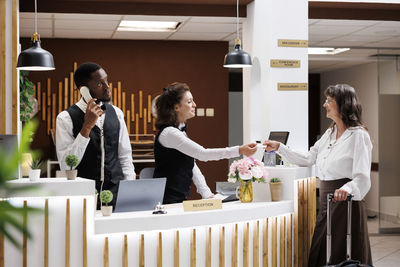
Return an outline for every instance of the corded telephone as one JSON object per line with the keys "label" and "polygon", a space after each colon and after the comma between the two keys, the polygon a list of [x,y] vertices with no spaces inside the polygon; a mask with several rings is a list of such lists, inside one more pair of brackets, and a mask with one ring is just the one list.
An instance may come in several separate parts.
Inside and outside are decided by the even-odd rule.
{"label": "corded telephone", "polygon": [[85,86],[83,86],[80,88],[80,92],[82,96],[87,103],[92,99],[92,97],[90,93],[89,88]]}

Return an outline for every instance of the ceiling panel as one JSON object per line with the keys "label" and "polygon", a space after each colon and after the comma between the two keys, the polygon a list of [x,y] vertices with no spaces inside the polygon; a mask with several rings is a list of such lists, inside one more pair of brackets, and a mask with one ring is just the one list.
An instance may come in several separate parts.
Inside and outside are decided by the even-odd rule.
{"label": "ceiling panel", "polygon": [[382,23],[381,21],[369,20],[336,20],[326,19],[322,19],[313,25],[324,26],[369,26],[376,25]]}
{"label": "ceiling panel", "polygon": [[[51,29],[52,27],[52,19],[39,19],[38,18],[37,23],[38,30],[45,29]],[[26,18],[22,18],[24,19],[20,19],[20,28],[29,28],[34,29],[34,19]]]}
{"label": "ceiling panel", "polygon": [[215,41],[222,40],[225,36],[226,38],[226,33],[191,33],[185,32],[187,33],[181,32],[177,32],[168,38],[170,40],[198,40],[211,41]]}
{"label": "ceiling panel", "polygon": [[172,21],[183,22],[189,19],[191,17],[183,16],[154,16],[136,15],[124,15],[123,18],[123,20],[129,20],[148,21]]}
{"label": "ceiling panel", "polygon": [[74,20],[120,20],[122,16],[120,15],[114,15],[94,14],[74,14],[70,13],[66,14],[62,13],[54,13],[54,15],[55,19]]}
{"label": "ceiling panel", "polygon": [[205,32],[214,33],[231,33],[236,31],[236,24],[220,23],[221,24],[207,23],[195,23],[189,22],[185,24],[179,29],[179,32],[184,32],[201,33]]}
{"label": "ceiling panel", "polygon": [[104,20],[86,20],[78,19],[74,20],[56,19],[55,22],[55,28],[58,29],[67,29],[71,30],[75,29],[88,30],[100,30],[98,31],[105,30],[114,30],[118,27],[119,23],[119,21],[114,20],[110,21]]}
{"label": "ceiling panel", "polygon": [[356,32],[355,34],[358,35],[368,35],[389,36],[395,36],[400,35],[400,27],[385,27],[377,26],[375,27],[369,27]]}
{"label": "ceiling panel", "polygon": [[[190,21],[192,22],[205,23],[236,23],[236,17],[209,17],[203,16],[205,17],[191,17]],[[239,22],[242,22],[246,19],[244,18],[239,18]]]}
{"label": "ceiling panel", "polygon": [[322,26],[314,25],[310,25],[309,30],[309,34],[314,34],[316,35],[325,34],[342,35],[354,32],[362,29],[366,27],[362,26],[332,26],[328,25]]}
{"label": "ceiling panel", "polygon": [[78,30],[72,29],[74,30],[68,29],[56,29],[54,35],[55,38],[76,38],[76,36],[81,36],[82,39],[83,35],[85,39],[110,39],[113,32],[114,31],[106,31],[100,30],[102,31],[96,30]]}
{"label": "ceiling panel", "polygon": [[[43,29],[39,28],[38,30],[38,34],[39,32],[41,38],[53,38],[52,29],[44,28]],[[20,37],[25,37],[30,38],[34,32],[34,28],[22,28],[24,29],[20,29]]]}
{"label": "ceiling panel", "polygon": [[149,40],[162,40],[166,39],[170,34],[171,36],[171,32],[144,32],[124,31],[116,31],[112,38],[113,39],[130,39]]}

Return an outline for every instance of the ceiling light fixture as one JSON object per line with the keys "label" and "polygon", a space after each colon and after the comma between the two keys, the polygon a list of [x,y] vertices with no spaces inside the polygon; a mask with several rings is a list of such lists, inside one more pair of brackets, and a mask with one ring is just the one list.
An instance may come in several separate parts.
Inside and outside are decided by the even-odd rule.
{"label": "ceiling light fixture", "polygon": [[117,31],[138,31],[159,32],[163,32],[174,31],[178,28],[181,23],[180,22],[170,21],[136,21],[122,20],[119,25],[117,29]]}
{"label": "ceiling light fixture", "polygon": [[350,48],[323,48],[313,47],[309,47],[308,50],[308,54],[313,55],[334,55],[350,50]]}
{"label": "ceiling light fixture", "polygon": [[41,48],[40,41],[40,36],[37,32],[37,0],[35,0],[35,31],[31,38],[32,42],[32,46],[29,48],[21,52],[18,57],[17,69],[21,70],[34,71],[42,71],[53,70],[55,69],[54,62],[52,54],[45,50]]}
{"label": "ceiling light fixture", "polygon": [[237,0],[236,11],[236,34],[235,45],[234,50],[225,55],[224,62],[224,67],[229,68],[240,68],[251,67],[252,65],[251,56],[246,52],[241,49],[241,42],[239,36],[239,0]]}

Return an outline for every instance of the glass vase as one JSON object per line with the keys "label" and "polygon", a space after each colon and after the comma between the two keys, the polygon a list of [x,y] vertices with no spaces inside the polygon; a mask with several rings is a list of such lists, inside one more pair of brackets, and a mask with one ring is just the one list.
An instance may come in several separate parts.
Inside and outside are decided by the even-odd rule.
{"label": "glass vase", "polygon": [[252,181],[250,180],[246,181],[241,181],[240,188],[240,201],[243,203],[248,203],[253,201],[253,192]]}

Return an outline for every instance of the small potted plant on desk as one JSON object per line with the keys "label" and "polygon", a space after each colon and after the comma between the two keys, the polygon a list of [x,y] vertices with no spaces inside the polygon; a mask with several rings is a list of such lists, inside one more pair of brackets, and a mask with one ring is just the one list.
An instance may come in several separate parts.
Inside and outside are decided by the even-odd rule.
{"label": "small potted plant on desk", "polygon": [[31,169],[30,169],[28,173],[29,173],[29,177],[30,181],[35,181],[39,180],[41,171],[41,168],[42,160],[38,157],[31,160],[33,161],[30,164]]}
{"label": "small potted plant on desk", "polygon": [[276,177],[272,178],[271,178],[269,183],[271,195],[271,200],[274,201],[280,201],[281,199],[282,183],[280,179]]}
{"label": "small potted plant on desk", "polygon": [[72,169],[78,164],[78,157],[75,155],[71,154],[66,157],[65,160],[66,165],[70,167],[71,168],[70,170],[66,170],[66,175],[68,180],[75,180],[75,179],[77,176],[77,171],[76,169]]}
{"label": "small potted plant on desk", "polygon": [[[102,206],[101,204],[101,209],[103,216],[110,216],[112,212],[112,206],[108,206],[108,204],[112,201],[113,197],[113,195],[111,191],[109,190],[104,190],[100,192],[100,199]],[[102,205],[105,204],[105,206]]]}

